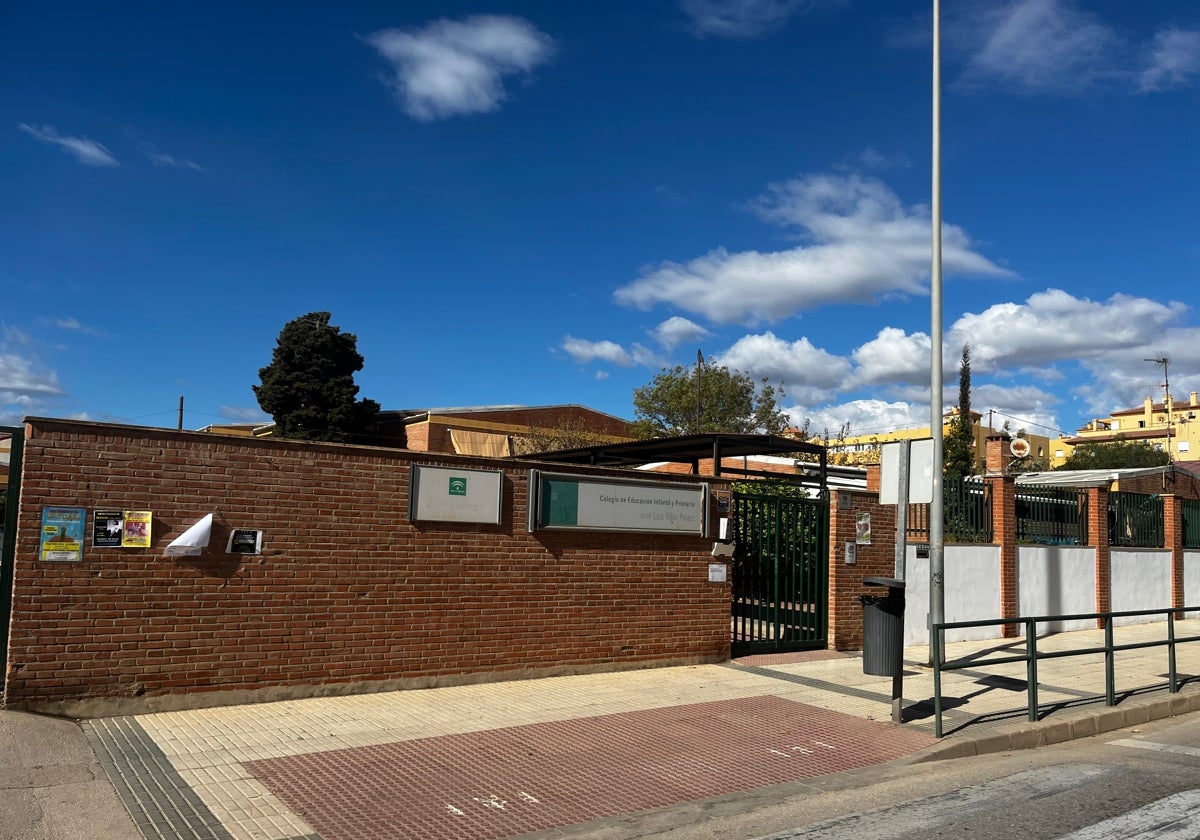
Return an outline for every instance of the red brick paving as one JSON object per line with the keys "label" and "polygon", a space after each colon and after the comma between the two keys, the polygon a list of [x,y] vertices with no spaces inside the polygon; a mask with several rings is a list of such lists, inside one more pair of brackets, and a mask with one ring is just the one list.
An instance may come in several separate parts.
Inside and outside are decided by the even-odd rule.
{"label": "red brick paving", "polygon": [[458,838],[489,840],[873,765],[909,754],[936,741],[931,735],[836,713],[772,696],[763,696],[454,735],[375,746],[256,761],[245,765],[260,781],[327,840],[415,837],[430,840]]}

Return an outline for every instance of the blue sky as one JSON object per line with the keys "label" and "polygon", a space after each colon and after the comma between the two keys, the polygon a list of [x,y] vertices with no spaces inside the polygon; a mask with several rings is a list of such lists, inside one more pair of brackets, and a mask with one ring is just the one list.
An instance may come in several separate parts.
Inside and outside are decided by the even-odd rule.
{"label": "blue sky", "polygon": [[[577,403],[632,418],[632,392],[665,365],[694,363],[696,352],[783,385],[793,420],[860,434],[928,420],[931,3],[926,0],[648,0],[602,3],[409,1],[401,3],[10,4],[0,17],[0,184],[0,423],[36,414],[174,426],[179,395],[185,396],[186,427],[263,418],[251,391],[285,321],[321,309],[359,340],[361,393],[388,408]],[[1168,355],[1173,395],[1200,389],[1200,167],[1200,7],[1192,0],[944,0],[943,9],[944,320],[947,406],[957,401],[957,360],[964,341],[973,347],[973,407],[1046,435],[1161,393],[1162,369],[1143,360]]]}

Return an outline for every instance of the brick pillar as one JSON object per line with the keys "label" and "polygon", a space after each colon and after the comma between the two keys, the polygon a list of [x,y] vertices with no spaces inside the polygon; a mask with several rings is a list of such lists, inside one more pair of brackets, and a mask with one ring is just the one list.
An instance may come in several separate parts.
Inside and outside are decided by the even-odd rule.
{"label": "brick pillar", "polygon": [[[1109,493],[1107,486],[1087,489],[1088,507],[1088,543],[1095,548],[1095,567],[1096,587],[1095,600],[1097,612],[1111,612],[1110,546],[1108,528],[1108,515]],[[1103,627],[1103,621],[1098,619],[1097,627]]]}
{"label": "brick pillar", "polygon": [[[1000,545],[1000,572],[1001,618],[1019,617],[1019,594],[1017,536],[1015,502],[1015,478],[1007,475],[990,475],[986,480],[992,490],[993,540]],[[1006,638],[1017,637],[1020,632],[1019,626],[1015,624],[1002,626],[1002,636]],[[990,465],[991,441],[989,437],[989,461]]]}
{"label": "brick pillar", "polygon": [[985,467],[987,475],[1003,475],[1007,473],[1012,457],[1009,447],[1012,438],[1005,434],[994,434],[987,437],[986,442]]}
{"label": "brick pillar", "polygon": [[[893,577],[896,527],[895,506],[880,505],[875,494],[839,490],[831,493],[829,551],[828,647],[837,650],[861,650],[863,636],[861,595],[869,593],[862,580],[866,576]],[[871,544],[856,545],[856,520],[859,513],[869,513],[871,517]],[[845,562],[847,544],[855,544],[856,563],[851,566]],[[884,594],[873,586],[871,594]]]}
{"label": "brick pillar", "polygon": [[879,494],[881,486],[881,464],[868,464],[866,467],[866,490],[868,493]]}
{"label": "brick pillar", "polygon": [[[1171,587],[1172,607],[1181,608],[1185,605],[1184,580],[1184,560],[1182,506],[1180,502],[1180,497],[1174,494],[1163,494],[1164,545],[1171,550]],[[1180,619],[1184,617],[1182,613],[1178,613],[1175,618]]]}

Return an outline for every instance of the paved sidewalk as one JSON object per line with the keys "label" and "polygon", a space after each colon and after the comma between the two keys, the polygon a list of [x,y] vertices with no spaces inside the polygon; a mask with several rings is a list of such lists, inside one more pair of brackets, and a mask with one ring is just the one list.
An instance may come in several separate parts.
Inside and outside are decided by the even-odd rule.
{"label": "paved sidewalk", "polygon": [[[1104,707],[1104,655],[1042,660],[1038,674],[1042,720],[1027,723],[1024,663],[948,672],[943,676],[946,739],[933,738],[932,677],[925,647],[906,650],[904,726],[890,723],[892,678],[865,676],[859,657],[827,651],[746,658],[728,663],[303,700],[83,721],[83,729],[137,828],[129,836],[251,840],[510,837],[887,763],[928,760],[1053,743],[1200,708],[1200,642],[1180,646],[1177,669],[1187,683],[1177,696],[1165,691],[1168,658],[1165,647],[1119,652],[1116,657],[1117,707]],[[951,643],[951,659],[1019,653],[1024,641]],[[1102,632],[1084,631],[1040,638],[1039,651],[1102,645]],[[1118,645],[1164,639],[1166,624],[1117,628]],[[1176,622],[1176,638],[1200,634],[1200,621]]]}

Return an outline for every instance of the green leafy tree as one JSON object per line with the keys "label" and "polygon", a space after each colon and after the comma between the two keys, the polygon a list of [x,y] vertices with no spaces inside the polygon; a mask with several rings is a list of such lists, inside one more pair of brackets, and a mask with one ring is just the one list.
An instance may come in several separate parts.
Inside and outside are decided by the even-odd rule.
{"label": "green leafy tree", "polygon": [[252,387],[261,408],[275,419],[277,436],[294,439],[345,442],[362,442],[373,426],[380,408],[376,401],[356,398],[359,390],[353,375],[363,367],[363,357],[358,353],[356,336],[330,324],[330,312],[313,312],[288,322],[280,332],[271,363],[259,371],[261,384]]}
{"label": "green leafy tree", "polygon": [[971,374],[969,345],[963,345],[960,364],[958,412],[951,420],[943,445],[944,475],[961,477],[975,474],[975,461],[973,449],[974,436],[973,421],[971,411]]}
{"label": "green leafy tree", "polygon": [[1086,443],[1076,446],[1072,453],[1058,469],[1063,470],[1104,469],[1162,466],[1169,463],[1169,457],[1166,452],[1156,449],[1146,442],[1132,441],[1119,437],[1111,443]]}
{"label": "green leafy tree", "polygon": [[673,368],[661,370],[650,383],[634,390],[635,418],[634,430],[639,438],[653,438],[710,432],[779,434],[787,427],[787,419],[777,402],[784,396],[782,389],[772,385],[765,379],[757,383],[747,374],[701,360],[696,367],[677,365]]}

